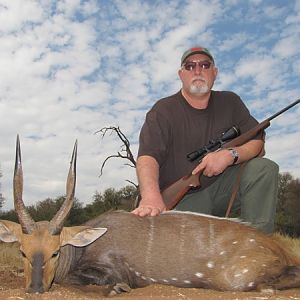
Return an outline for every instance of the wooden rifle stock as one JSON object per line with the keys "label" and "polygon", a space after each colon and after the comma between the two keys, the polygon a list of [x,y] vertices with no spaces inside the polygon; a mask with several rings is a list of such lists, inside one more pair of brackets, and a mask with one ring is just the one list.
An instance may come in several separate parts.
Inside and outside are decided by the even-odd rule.
{"label": "wooden rifle stock", "polygon": [[[164,202],[166,206],[167,210],[173,209],[189,190],[194,187],[195,188],[200,186],[200,176],[204,170],[202,170],[195,174],[190,173],[190,174],[181,178],[175,182],[170,185],[165,189],[161,192]],[[270,126],[270,121],[300,102],[300,98],[294,102],[257,125],[248,131],[235,138],[228,142],[223,144],[221,148],[229,148],[236,147],[242,145],[252,139],[260,132]]]}

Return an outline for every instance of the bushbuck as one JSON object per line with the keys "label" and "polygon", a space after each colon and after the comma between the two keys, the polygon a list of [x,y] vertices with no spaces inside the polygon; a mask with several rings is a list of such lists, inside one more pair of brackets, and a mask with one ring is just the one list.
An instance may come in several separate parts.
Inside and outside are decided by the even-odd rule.
{"label": "bushbuck", "polygon": [[300,287],[300,259],[286,249],[275,239],[247,225],[233,220],[186,212],[170,211],[155,217],[140,217],[128,212],[112,212],[106,213],[88,222],[84,226],[62,227],[72,205],[75,190],[77,142],[74,147],[67,183],[66,199],[61,208],[50,222],[35,222],[26,211],[22,198],[23,180],[19,138],[17,138],[16,159],[14,177],[14,203],[20,224],[2,220],[0,224],[0,239],[5,242],[19,241],[23,257],[27,291],[41,293],[49,289],[53,281],[80,284],[111,285],[110,295],[155,283],[184,287],[208,288],[223,291],[241,291],[260,290],[266,288],[283,289]]}

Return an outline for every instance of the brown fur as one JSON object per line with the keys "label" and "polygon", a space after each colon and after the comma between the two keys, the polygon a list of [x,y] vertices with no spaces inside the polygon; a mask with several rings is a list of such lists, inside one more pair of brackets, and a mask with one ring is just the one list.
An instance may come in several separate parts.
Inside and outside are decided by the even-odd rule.
{"label": "brown fur", "polygon": [[108,229],[107,233],[92,244],[85,248],[82,257],[69,277],[72,282],[102,284],[116,284],[120,282],[124,282],[133,288],[156,283],[167,284],[182,287],[201,287],[219,290],[234,290],[245,291],[271,287],[283,289],[291,286],[300,287],[299,274],[300,259],[282,246],[277,240],[260,232],[249,226],[234,221],[189,213],[181,213],[171,212],[155,217],[141,218],[129,213],[121,212],[114,212],[99,217],[86,224],[95,227],[102,226]]}

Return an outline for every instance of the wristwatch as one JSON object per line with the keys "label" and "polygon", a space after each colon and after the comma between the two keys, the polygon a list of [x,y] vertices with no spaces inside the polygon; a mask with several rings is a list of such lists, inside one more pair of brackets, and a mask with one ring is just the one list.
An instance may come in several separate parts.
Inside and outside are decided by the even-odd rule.
{"label": "wristwatch", "polygon": [[229,151],[233,159],[234,159],[232,164],[230,165],[233,165],[237,162],[239,158],[239,154],[237,150],[233,148],[228,148]]}

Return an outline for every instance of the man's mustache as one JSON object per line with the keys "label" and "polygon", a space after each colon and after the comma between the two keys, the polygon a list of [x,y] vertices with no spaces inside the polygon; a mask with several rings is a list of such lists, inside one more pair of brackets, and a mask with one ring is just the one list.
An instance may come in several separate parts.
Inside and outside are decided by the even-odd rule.
{"label": "man's mustache", "polygon": [[204,77],[200,76],[196,76],[192,78],[192,82],[197,81],[195,80],[200,80],[206,82]]}

